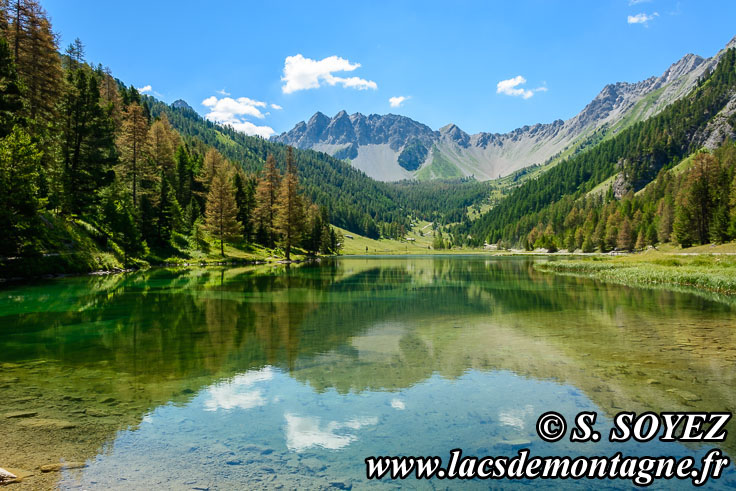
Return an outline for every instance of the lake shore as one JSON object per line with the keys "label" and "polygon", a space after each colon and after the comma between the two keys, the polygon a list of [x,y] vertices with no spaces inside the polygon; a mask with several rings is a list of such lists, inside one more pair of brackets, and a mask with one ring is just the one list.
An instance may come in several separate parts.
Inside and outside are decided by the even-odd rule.
{"label": "lake shore", "polygon": [[728,295],[736,295],[736,257],[728,254],[711,254],[700,252],[674,254],[653,250],[642,253],[614,256],[596,255],[583,258],[565,259],[536,264],[535,268],[540,271],[584,277],[630,286],[685,287]]}

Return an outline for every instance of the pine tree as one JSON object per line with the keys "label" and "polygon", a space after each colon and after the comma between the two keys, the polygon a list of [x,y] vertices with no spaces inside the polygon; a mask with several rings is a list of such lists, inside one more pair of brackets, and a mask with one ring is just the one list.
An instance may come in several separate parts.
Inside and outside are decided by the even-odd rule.
{"label": "pine tree", "polygon": [[188,206],[191,200],[194,183],[194,170],[192,167],[192,162],[189,154],[185,146],[180,145],[177,151],[175,159],[176,160],[177,188],[176,196],[179,203],[183,206]]}
{"label": "pine tree", "polygon": [[586,236],[583,241],[582,246],[582,252],[586,253],[590,253],[594,251],[595,250],[595,246],[594,242],[591,237],[592,236]]}
{"label": "pine tree", "polygon": [[103,216],[105,220],[105,224],[113,240],[122,248],[124,255],[124,263],[127,267],[129,257],[138,255],[143,252],[142,239],[135,220],[135,212],[130,201],[130,196],[122,191],[122,186],[116,181],[109,189],[105,190],[103,200]]}
{"label": "pine tree", "polygon": [[683,190],[687,197],[685,204],[688,208],[688,212],[691,217],[695,226],[695,237],[701,244],[708,243],[710,234],[710,223],[712,215],[715,193],[717,189],[716,182],[718,170],[718,163],[714,156],[708,153],[699,153],[693,160],[693,165],[689,173],[690,185]]}
{"label": "pine tree", "polygon": [[276,204],[276,211],[274,223],[276,230],[280,236],[280,243],[284,249],[286,260],[290,260],[291,249],[295,244],[299,242],[303,229],[304,210],[302,201],[298,193],[298,181],[292,148],[288,146],[287,151],[287,171],[281,183]]}
{"label": "pine tree", "polygon": [[173,190],[168,178],[163,170],[161,170],[158,204],[157,231],[159,242],[163,245],[168,244],[171,238],[172,231],[181,229],[180,225],[181,219],[181,209],[177,201]]}
{"label": "pine tree", "polygon": [[684,203],[678,203],[675,209],[675,216],[673,226],[673,231],[672,235],[675,241],[683,247],[690,247],[693,243],[695,239],[693,218],[691,216],[688,204]]}
{"label": "pine tree", "polygon": [[324,225],[322,221],[322,214],[319,208],[316,204],[312,204],[307,208],[306,232],[304,235],[302,247],[310,254],[315,255],[320,251],[323,234]]}
{"label": "pine tree", "polygon": [[635,245],[635,249],[639,250],[643,250],[646,246],[646,236],[644,227],[642,227],[639,232],[637,236],[637,239]]}
{"label": "pine tree", "polygon": [[237,220],[237,207],[234,196],[233,187],[231,182],[232,174],[225,164],[212,169],[213,174],[207,199],[205,216],[207,229],[220,241],[221,254],[224,258],[224,241],[235,238],[241,231],[241,227]]}
{"label": "pine tree", "polygon": [[130,103],[123,116],[122,127],[117,143],[122,157],[119,172],[123,178],[131,183],[133,207],[137,207],[139,182],[142,176],[148,177],[151,171],[150,167],[147,162],[148,148],[148,125],[141,106],[136,103]]}
{"label": "pine tree", "polygon": [[117,157],[114,145],[114,128],[111,121],[99,103],[99,87],[95,74],[83,68],[69,74],[70,82],[75,86],[68,89],[64,103],[65,119],[62,132],[64,210],[70,213],[81,213],[97,201],[97,190],[107,184],[107,171],[116,163]]}
{"label": "pine tree", "polygon": [[275,240],[275,207],[281,179],[281,177],[275,165],[275,159],[272,154],[267,157],[263,178],[259,179],[255,195],[256,205],[254,216],[257,229],[258,242],[267,246],[273,247]]}
{"label": "pine tree", "polygon": [[238,213],[237,218],[241,225],[243,232],[243,238],[246,242],[250,241],[253,231],[253,214],[255,206],[255,182],[251,177],[245,176],[242,171],[237,171],[234,176],[235,198],[238,209]]}

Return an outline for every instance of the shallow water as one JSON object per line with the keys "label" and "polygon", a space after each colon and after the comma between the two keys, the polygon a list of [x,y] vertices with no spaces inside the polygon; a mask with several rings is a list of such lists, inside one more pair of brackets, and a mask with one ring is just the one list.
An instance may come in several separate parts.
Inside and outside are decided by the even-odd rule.
{"label": "shallow water", "polygon": [[[514,455],[519,448],[529,448],[533,455],[693,455],[699,460],[714,444],[644,443],[545,443],[534,432],[538,415],[552,409],[571,419],[584,409],[600,414],[596,428],[606,436],[614,414],[620,411],[733,411],[736,406],[736,309],[731,302],[685,293],[631,288],[535,272],[529,258],[437,257],[349,258],[292,268],[156,270],[123,276],[70,278],[0,290],[0,416],[6,443],[0,446],[0,467],[32,470],[59,461],[86,463],[86,467],[30,477],[64,488],[125,488],[342,487],[488,487],[488,482],[366,480],[364,458],[373,455],[437,455],[447,459],[450,449],[461,448],[466,456]],[[632,488],[631,482],[565,482],[565,487]],[[705,486],[712,489],[736,487],[736,474],[732,465],[722,478]],[[491,482],[496,487],[538,486],[559,487],[562,482]],[[736,455],[736,435],[720,445],[728,455]],[[691,483],[670,481],[652,487],[666,489]]]}

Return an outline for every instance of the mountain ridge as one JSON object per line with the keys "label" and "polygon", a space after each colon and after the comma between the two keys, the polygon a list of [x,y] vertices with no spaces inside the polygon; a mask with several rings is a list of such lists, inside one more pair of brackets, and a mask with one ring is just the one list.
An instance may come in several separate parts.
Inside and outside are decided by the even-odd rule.
{"label": "mountain ridge", "polygon": [[[480,180],[488,180],[507,175],[534,164],[543,164],[584,144],[585,140],[600,131],[612,135],[633,123],[647,119],[689,92],[701,78],[712,70],[726,49],[736,46],[735,36],[715,55],[709,58],[689,53],[668,67],[662,74],[636,82],[619,82],[608,84],[576,115],[568,119],[522,126],[506,133],[483,132],[468,134],[452,122],[436,130],[408,117],[389,113],[385,115],[339,112],[331,119],[319,111],[306,122],[297,123],[292,130],[270,139],[304,149],[309,148],[346,160],[375,179],[389,181],[411,178],[424,179],[473,176]],[[410,166],[402,165],[402,153],[408,147],[417,148],[416,141],[424,147],[419,154],[425,156],[422,162],[410,161]]]}

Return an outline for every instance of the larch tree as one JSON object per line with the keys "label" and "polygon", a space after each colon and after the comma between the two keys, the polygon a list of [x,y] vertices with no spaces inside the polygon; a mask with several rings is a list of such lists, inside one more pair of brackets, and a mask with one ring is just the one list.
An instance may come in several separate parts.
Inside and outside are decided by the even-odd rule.
{"label": "larch tree", "polygon": [[152,159],[160,170],[164,170],[169,175],[173,173],[175,152],[179,144],[180,138],[178,134],[171,126],[166,116],[162,114],[162,117],[154,122],[149,129],[149,143]]}
{"label": "larch tree", "polygon": [[263,176],[258,182],[255,195],[256,207],[254,213],[258,241],[263,244],[272,247],[275,241],[275,207],[278,194],[281,177],[275,165],[275,158],[270,154],[267,158]]}
{"label": "larch tree", "polygon": [[280,186],[276,205],[275,228],[280,237],[280,242],[284,250],[286,261],[290,260],[291,247],[300,240],[304,224],[304,209],[302,200],[298,193],[298,178],[294,161],[292,147],[287,148],[287,170]]}
{"label": "larch tree", "polygon": [[5,39],[0,38],[0,139],[11,133],[13,127],[21,121],[21,115],[23,107],[23,102],[21,89],[14,63],[11,57],[11,51]]}
{"label": "larch tree", "polygon": [[136,103],[131,103],[123,114],[122,127],[117,143],[121,154],[122,161],[118,171],[125,180],[130,182],[132,194],[133,208],[137,206],[138,185],[142,174],[148,174],[147,156],[148,150],[148,126],[146,117],[140,105]]}
{"label": "larch tree", "polygon": [[56,103],[62,89],[63,79],[58,48],[57,36],[52,30],[46,13],[36,0],[14,0],[9,3],[7,16],[8,24],[6,30],[7,38],[12,47],[18,72],[26,87],[29,113],[30,119],[40,128],[54,123],[56,112]]}
{"label": "larch tree", "polygon": [[237,219],[238,208],[235,199],[232,181],[232,172],[227,165],[221,165],[214,169],[209,191],[207,197],[205,216],[205,225],[209,232],[219,239],[220,243],[221,254],[224,258],[224,241],[237,237],[241,232],[241,226]]}
{"label": "larch tree", "polygon": [[204,189],[208,189],[213,178],[219,168],[224,165],[225,161],[224,157],[214,148],[208,148],[205,154],[200,175],[199,180]]}

